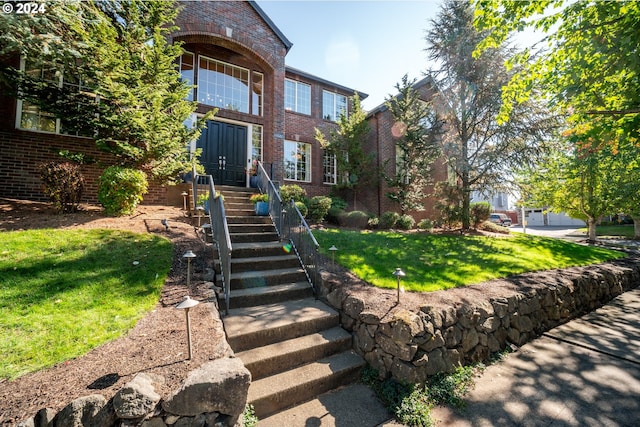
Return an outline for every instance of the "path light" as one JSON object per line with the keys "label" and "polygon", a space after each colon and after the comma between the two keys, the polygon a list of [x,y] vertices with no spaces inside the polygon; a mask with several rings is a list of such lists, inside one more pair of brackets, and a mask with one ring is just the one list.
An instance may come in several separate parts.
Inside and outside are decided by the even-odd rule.
{"label": "path light", "polygon": [[182,257],[187,259],[188,266],[187,267],[187,284],[188,288],[190,286],[191,272],[191,267],[190,267],[192,259],[196,258],[196,254],[191,250],[186,251]]}
{"label": "path light", "polygon": [[187,211],[187,199],[188,193],[183,191],[181,194],[183,198],[183,210]]}
{"label": "path light", "polygon": [[169,226],[168,221],[165,217],[165,219],[162,219],[161,222],[162,225],[165,226],[165,231],[169,231]]}
{"label": "path light", "polygon": [[400,285],[401,277],[407,276],[406,275],[401,269],[402,268],[396,268],[394,272],[392,273],[397,279],[397,304],[401,303],[400,302]]}
{"label": "path light", "polygon": [[191,299],[190,296],[187,295],[182,302],[177,305],[176,308],[185,310],[186,318],[186,323],[188,343],[188,360],[191,360],[192,356],[192,344],[190,328],[190,324],[189,309],[198,305],[199,301]]}
{"label": "path light", "polygon": [[198,220],[198,227],[202,226],[201,225],[201,220],[205,210],[203,206],[197,206],[196,208]]}
{"label": "path light", "polygon": [[332,245],[329,249],[330,252],[331,250],[332,258],[332,264],[335,268],[335,252],[339,249],[334,245]]}

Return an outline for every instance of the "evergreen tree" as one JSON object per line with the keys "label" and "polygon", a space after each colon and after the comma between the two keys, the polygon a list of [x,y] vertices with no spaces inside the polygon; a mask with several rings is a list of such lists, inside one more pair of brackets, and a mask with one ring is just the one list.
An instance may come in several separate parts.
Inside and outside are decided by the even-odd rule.
{"label": "evergreen tree", "polygon": [[394,119],[393,133],[395,138],[396,154],[395,175],[385,175],[385,179],[388,185],[393,190],[385,194],[389,199],[398,203],[403,215],[410,211],[417,211],[424,210],[423,201],[427,194],[427,185],[431,183],[432,164],[440,152],[437,141],[441,133],[441,124],[429,102],[421,100],[418,92],[414,89],[415,79],[410,82],[406,74],[401,83],[395,84],[399,95],[387,99],[386,104]]}

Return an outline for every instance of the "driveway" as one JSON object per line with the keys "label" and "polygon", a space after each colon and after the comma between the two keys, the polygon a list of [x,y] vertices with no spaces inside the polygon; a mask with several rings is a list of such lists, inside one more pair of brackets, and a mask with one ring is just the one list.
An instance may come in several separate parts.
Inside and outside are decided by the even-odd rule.
{"label": "driveway", "polygon": [[[588,235],[583,231],[578,230],[585,227],[565,226],[534,226],[532,227],[526,227],[525,233],[531,235],[555,238],[559,238],[573,241],[585,239]],[[509,229],[513,232],[517,232],[522,233],[524,229],[520,226],[514,226]]]}

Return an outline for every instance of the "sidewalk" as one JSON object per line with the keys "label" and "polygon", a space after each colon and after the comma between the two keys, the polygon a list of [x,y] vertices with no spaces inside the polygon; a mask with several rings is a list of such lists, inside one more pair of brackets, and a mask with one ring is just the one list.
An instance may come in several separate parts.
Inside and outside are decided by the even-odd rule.
{"label": "sidewalk", "polygon": [[475,389],[466,397],[467,407],[457,412],[447,408],[437,407],[432,414],[439,421],[438,426],[466,427],[491,426],[638,426],[640,414],[640,289],[636,288],[618,297],[604,307],[552,330],[509,355],[503,362],[490,366],[476,382]]}

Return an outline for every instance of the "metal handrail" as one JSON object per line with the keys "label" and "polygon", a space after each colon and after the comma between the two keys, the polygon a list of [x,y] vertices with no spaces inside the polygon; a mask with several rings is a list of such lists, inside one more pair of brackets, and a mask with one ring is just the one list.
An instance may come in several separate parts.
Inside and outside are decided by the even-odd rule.
{"label": "metal handrail", "polygon": [[268,194],[269,212],[281,241],[288,242],[298,258],[313,289],[316,296],[318,296],[319,274],[319,245],[312,232],[293,200],[283,202],[280,195],[279,190],[269,177],[260,161],[257,166],[258,186],[261,192]]}
{"label": "metal handrail", "polygon": [[198,175],[194,168],[193,173],[193,199],[194,209],[197,209],[198,185],[200,178],[204,178],[209,194],[209,209],[208,214],[211,227],[212,239],[217,246],[218,250],[218,257],[221,272],[225,304],[225,314],[228,314],[230,301],[231,264],[232,246],[226,216],[223,197],[216,194],[213,177],[210,175]]}

